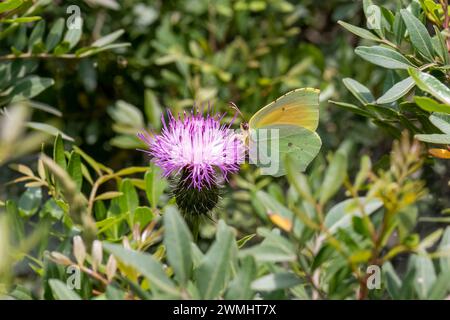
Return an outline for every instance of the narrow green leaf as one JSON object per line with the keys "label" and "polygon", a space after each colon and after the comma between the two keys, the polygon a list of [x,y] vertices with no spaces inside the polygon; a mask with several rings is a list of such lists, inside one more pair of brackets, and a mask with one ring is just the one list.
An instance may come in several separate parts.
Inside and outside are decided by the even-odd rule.
{"label": "narrow green leaf", "polygon": [[70,51],[70,43],[66,41],[63,41],[56,46],[53,51],[56,56],[62,55]]}
{"label": "narrow green leaf", "polygon": [[146,91],[145,89],[144,103],[144,107],[145,113],[149,122],[151,123],[152,127],[156,129],[160,129],[161,125],[161,120],[162,108],[155,94],[152,90],[148,89]]}
{"label": "narrow green leaf", "polygon": [[401,16],[400,12],[397,12],[395,16],[393,28],[394,30],[393,34],[394,33],[397,45],[400,45],[402,41],[405,34],[406,27]]}
{"label": "narrow green leaf", "polygon": [[73,290],[69,289],[66,283],[63,282],[58,279],[51,279],[48,281],[54,295],[57,300],[81,300],[80,296]]}
{"label": "narrow green leaf", "polygon": [[450,135],[446,134],[418,134],[414,136],[416,137],[415,138],[421,141],[430,143],[439,144],[450,144]]}
{"label": "narrow green leaf", "polygon": [[65,20],[62,18],[58,18],[55,22],[50,30],[50,31],[47,37],[45,45],[46,47],[47,52],[51,52],[60,42],[62,38],[63,33],[65,24]]}
{"label": "narrow green leaf", "polygon": [[340,152],[336,152],[334,156],[326,171],[324,180],[320,189],[320,196],[319,201],[321,204],[325,204],[340,188],[344,180],[347,173],[347,159],[346,155]]}
{"label": "narrow green leaf", "polygon": [[357,191],[360,187],[368,177],[370,171],[372,167],[372,164],[369,156],[365,155],[361,157],[360,165],[360,169],[355,178],[354,185],[354,187]]}
{"label": "narrow green leaf", "polygon": [[377,36],[368,30],[355,26],[340,20],[338,23],[339,24],[346,29],[351,32],[360,37],[368,40],[377,41],[381,41],[381,39]]}
{"label": "narrow green leaf", "polygon": [[257,272],[256,267],[256,263],[252,257],[249,256],[242,259],[241,263],[240,268],[236,276],[231,282],[227,291],[225,295],[225,299],[230,300],[239,300],[252,299],[254,294],[251,288],[251,284]]}
{"label": "narrow green leaf", "polygon": [[65,140],[73,142],[74,140],[73,138],[65,134],[61,131],[53,126],[44,123],[36,122],[27,122],[26,125],[29,128],[36,130],[41,131],[53,136],[61,135],[61,137]]}
{"label": "narrow green leaf", "polygon": [[401,299],[400,295],[401,281],[390,262],[387,262],[383,265],[382,270],[386,280],[386,286],[388,291],[390,295],[393,299]]}
{"label": "narrow green leaf", "polygon": [[13,10],[19,7],[23,4],[23,0],[6,0],[1,2],[0,3],[0,14],[4,13],[4,12]]}
{"label": "narrow green leaf", "polygon": [[289,288],[293,287],[302,283],[301,279],[293,273],[289,272],[284,272],[282,273],[273,273],[262,277],[254,281],[251,286],[252,289],[258,291],[272,291],[276,290]]}
{"label": "narrow green leaf", "polygon": [[405,57],[396,51],[380,46],[376,46],[368,47],[360,46],[355,49],[355,53],[364,59],[376,65],[389,69],[407,69],[413,66]]}
{"label": "narrow green leaf", "polygon": [[137,192],[131,180],[129,179],[124,179],[121,184],[119,190],[119,191],[123,193],[123,195],[120,199],[120,206],[121,212],[128,212],[132,214],[139,204],[139,200]]}
{"label": "narrow green leaf", "polygon": [[420,20],[418,19],[407,10],[405,9],[401,9],[400,12],[409,34],[412,43],[415,48],[421,54],[430,61],[433,61],[433,50],[432,41],[430,36],[426,28]]}
{"label": "narrow green leaf", "polygon": [[82,168],[81,163],[81,159],[79,154],[73,151],[70,155],[68,166],[68,172],[77,186],[77,191],[81,191],[83,180]]}
{"label": "narrow green leaf", "polygon": [[12,91],[8,96],[11,98],[10,102],[12,103],[30,99],[36,96],[42,92],[46,89],[54,84],[54,80],[50,78],[43,78],[36,76],[28,76],[16,82]]}
{"label": "narrow green leaf", "polygon": [[227,284],[230,279],[232,267],[235,265],[237,253],[237,249],[234,232],[221,220],[218,224],[217,238],[206,254],[203,259],[202,262],[195,272],[195,278],[200,295],[202,299],[213,299],[218,297],[224,290]]}
{"label": "narrow green leaf", "polygon": [[65,170],[67,166],[65,155],[64,145],[61,134],[58,134],[54,142],[53,153],[53,159],[59,166]]}
{"label": "narrow green leaf", "polygon": [[420,89],[429,93],[444,103],[450,105],[450,89],[436,78],[431,75],[409,67],[408,71],[411,76],[414,80]]}
{"label": "narrow green leaf", "polygon": [[380,36],[384,36],[384,34],[382,26],[382,16],[381,9],[380,7],[376,5],[371,4],[367,6],[366,6],[364,11],[366,16],[367,22],[367,27],[370,29],[375,30]]}
{"label": "narrow green leaf", "polygon": [[436,274],[434,268],[433,263],[429,257],[423,255],[419,255],[415,257],[416,278],[414,283],[416,291],[420,299],[426,299],[434,282],[436,281]]}
{"label": "narrow green leaf", "polygon": [[313,195],[306,176],[304,174],[297,171],[293,162],[290,157],[286,157],[286,167],[287,177],[290,185],[294,187],[296,192],[303,198],[307,201],[311,203],[315,202]]}
{"label": "narrow green leaf", "polygon": [[101,171],[104,170],[104,171],[108,171],[108,168],[105,166],[97,162],[91,157],[78,147],[77,146],[73,146],[74,151],[78,153],[96,172],[99,175],[101,175]]}
{"label": "narrow green leaf", "polygon": [[357,81],[353,79],[349,78],[345,78],[344,77],[343,82],[346,87],[363,105],[374,102],[375,100],[372,94],[369,89]]}
{"label": "narrow green leaf", "polygon": [[430,121],[438,128],[444,133],[450,135],[450,115],[445,114],[441,113],[433,113],[429,118]]}
{"label": "narrow green leaf", "polygon": [[108,200],[110,200],[119,197],[123,195],[123,192],[113,191],[108,191],[110,192],[106,192],[99,195],[95,198],[95,201]]}
{"label": "narrow green leaf", "polygon": [[283,251],[290,254],[295,255],[296,253],[294,245],[290,242],[284,237],[277,233],[266,228],[261,227],[257,229],[257,233],[261,236],[265,238],[264,244],[271,244],[279,248],[280,251]]}
{"label": "narrow green leaf", "polygon": [[42,18],[43,17],[35,16],[32,16],[28,17],[21,17],[9,19],[6,19],[0,20],[0,23],[16,24],[24,24],[41,20]]}
{"label": "narrow green leaf", "polygon": [[78,43],[80,41],[82,34],[83,26],[83,22],[81,19],[81,28],[76,28],[68,29],[68,30],[65,35],[64,40],[68,45],[69,49],[73,49]]}
{"label": "narrow green leaf", "polygon": [[351,104],[343,102],[338,102],[330,100],[329,101],[329,102],[334,104],[349,111],[362,116],[369,118],[374,117],[371,113],[353,104]]}
{"label": "narrow green leaf", "polygon": [[159,199],[163,193],[168,184],[166,179],[162,177],[161,169],[152,163],[149,171],[145,175],[144,179],[146,184],[146,194],[152,208],[156,209],[159,202]]}
{"label": "narrow green leaf", "polygon": [[29,37],[28,44],[29,50],[31,51],[35,45],[42,42],[43,36],[45,32],[45,27],[46,25],[45,20],[42,20],[37,23]]}
{"label": "narrow green leaf", "polygon": [[377,100],[377,104],[385,104],[394,102],[406,95],[414,86],[415,85],[415,81],[410,77],[407,78],[397,83],[388,90]]}
{"label": "narrow green leaf", "polygon": [[443,236],[439,245],[439,249],[438,250],[443,253],[447,253],[447,255],[442,256],[439,260],[439,264],[441,272],[450,272],[450,227],[447,227],[444,232]]}
{"label": "narrow green leaf", "polygon": [[120,36],[124,34],[125,30],[121,29],[98,39],[90,45],[93,47],[102,47],[110,44],[117,40]]}
{"label": "narrow green leaf", "polygon": [[19,210],[16,203],[15,202],[11,200],[7,200],[5,206],[6,204],[6,215],[8,216],[9,222],[14,231],[14,235],[13,235],[17,240],[21,241],[24,239],[25,235],[24,222],[26,221],[19,215]]}
{"label": "narrow green leaf", "polygon": [[155,259],[152,255],[124,248],[120,245],[104,242],[102,243],[105,249],[116,257],[120,262],[133,268],[145,277],[147,278],[152,288],[156,288],[162,291],[177,297],[179,296],[179,292],[172,281],[167,276],[160,262]]}
{"label": "narrow green leaf", "polygon": [[19,54],[23,52],[27,44],[28,39],[27,36],[27,29],[26,25],[22,24],[19,28],[16,38],[14,41],[14,49],[19,51]]}
{"label": "narrow green leaf", "polygon": [[193,263],[192,261],[191,246],[192,237],[186,223],[174,206],[166,207],[163,218],[165,231],[164,232],[164,242],[167,252],[167,258],[174,271],[176,277],[181,285],[185,286],[189,280],[192,269]]}
{"label": "narrow green leaf", "polygon": [[152,221],[154,217],[154,213],[152,211],[149,207],[140,206],[139,208],[138,206],[134,212],[134,219],[133,224],[139,224],[142,230],[144,228],[148,225],[148,223]]}
{"label": "narrow green leaf", "polygon": [[82,48],[76,51],[76,55],[81,58],[85,58],[104,51],[122,48],[126,48],[132,45],[129,43],[114,43],[112,44],[106,45],[102,47],[96,48],[98,47],[92,47]]}
{"label": "narrow green leaf", "polygon": [[450,271],[445,271],[447,272],[442,272],[438,275],[436,279],[432,285],[429,290],[428,296],[427,298],[431,300],[440,300],[445,299],[450,288]]}
{"label": "narrow green leaf", "polygon": [[254,236],[257,234],[252,233],[254,234],[250,234],[243,237],[236,242],[239,249],[243,248],[247,242],[254,238]]}
{"label": "narrow green leaf", "polygon": [[433,39],[433,47],[435,51],[435,52],[441,59],[444,64],[449,64],[450,60],[449,59],[449,53],[447,48],[446,41],[444,37],[439,29],[436,25],[433,25],[434,30],[436,35]]}
{"label": "narrow green leaf", "polygon": [[261,262],[283,262],[294,261],[297,257],[294,246],[286,239],[279,234],[278,229],[275,229],[271,231],[265,228],[258,228],[258,233],[266,239],[260,244],[240,251],[239,254],[240,257],[244,257],[249,255],[254,257],[256,261]]}
{"label": "narrow green leaf", "polygon": [[442,104],[428,97],[423,97],[415,96],[414,99],[415,103],[421,108],[426,111],[431,112],[439,112],[443,113],[450,114],[450,105]]}
{"label": "narrow green leaf", "polygon": [[374,199],[369,200],[364,197],[361,197],[356,199],[348,199],[341,202],[337,204],[330,209],[326,215],[324,223],[325,227],[332,233],[336,232],[340,228],[346,228],[350,226],[353,216],[362,217],[363,213],[361,210],[361,206],[364,210],[364,213],[369,216],[377,210],[382,207],[383,204],[380,200]]}

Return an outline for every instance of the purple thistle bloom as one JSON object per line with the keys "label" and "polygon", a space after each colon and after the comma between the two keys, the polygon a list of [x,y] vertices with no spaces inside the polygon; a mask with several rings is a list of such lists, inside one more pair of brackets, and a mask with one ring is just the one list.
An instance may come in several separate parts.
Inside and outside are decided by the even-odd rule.
{"label": "purple thistle bloom", "polygon": [[162,168],[164,176],[181,175],[185,184],[200,190],[217,186],[217,172],[226,180],[229,174],[238,172],[240,164],[244,161],[245,153],[245,148],[240,136],[231,130],[229,125],[221,125],[221,121],[224,115],[217,114],[212,115],[208,112],[204,117],[200,112],[180,115],[176,119],[168,110],[168,124],[162,116],[163,129],[159,135],[150,135],[146,133],[139,133],[138,137],[149,146],[149,151],[143,151],[150,155],[155,164]]}

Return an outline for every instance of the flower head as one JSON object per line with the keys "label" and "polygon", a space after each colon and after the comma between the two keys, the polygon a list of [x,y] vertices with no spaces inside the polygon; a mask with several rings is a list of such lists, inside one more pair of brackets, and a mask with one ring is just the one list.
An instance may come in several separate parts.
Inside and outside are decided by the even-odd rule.
{"label": "flower head", "polygon": [[230,125],[225,125],[220,123],[224,115],[218,114],[213,115],[208,112],[205,116],[199,112],[193,112],[175,117],[168,110],[168,123],[162,118],[163,126],[161,134],[151,136],[145,133],[139,133],[139,138],[148,145],[149,150],[145,151],[151,156],[155,164],[162,168],[164,176],[175,175],[180,175],[184,185],[200,190],[213,188],[217,187],[217,178],[222,177],[226,179],[229,174],[238,172],[239,166],[243,161],[245,149],[240,137],[230,129]]}

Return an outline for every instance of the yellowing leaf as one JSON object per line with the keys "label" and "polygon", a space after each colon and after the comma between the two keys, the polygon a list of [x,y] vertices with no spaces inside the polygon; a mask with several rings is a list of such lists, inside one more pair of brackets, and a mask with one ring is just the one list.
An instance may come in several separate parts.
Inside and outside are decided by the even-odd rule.
{"label": "yellowing leaf", "polygon": [[450,159],[450,151],[443,149],[435,148],[433,148],[428,150],[431,156],[442,159]]}
{"label": "yellowing leaf", "polygon": [[9,167],[12,169],[20,173],[21,173],[26,176],[34,177],[34,173],[33,172],[28,166],[20,164],[13,164]]}
{"label": "yellowing leaf", "polygon": [[292,224],[291,220],[288,219],[277,214],[271,213],[273,214],[269,214],[269,217],[272,222],[273,223],[284,231],[289,232],[292,230]]}

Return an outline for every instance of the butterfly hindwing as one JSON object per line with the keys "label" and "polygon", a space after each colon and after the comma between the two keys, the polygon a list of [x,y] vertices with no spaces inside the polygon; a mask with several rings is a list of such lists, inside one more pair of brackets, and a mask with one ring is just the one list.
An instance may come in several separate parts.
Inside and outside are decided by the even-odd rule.
{"label": "butterfly hindwing", "polygon": [[255,164],[260,168],[262,174],[271,175],[276,177],[286,175],[285,162],[286,157],[288,154],[292,163],[298,171],[304,171],[312,160],[317,156],[322,144],[321,140],[317,133],[308,129],[301,127],[289,125],[271,125],[256,129],[252,129],[250,133],[250,151],[252,158],[257,160]]}

